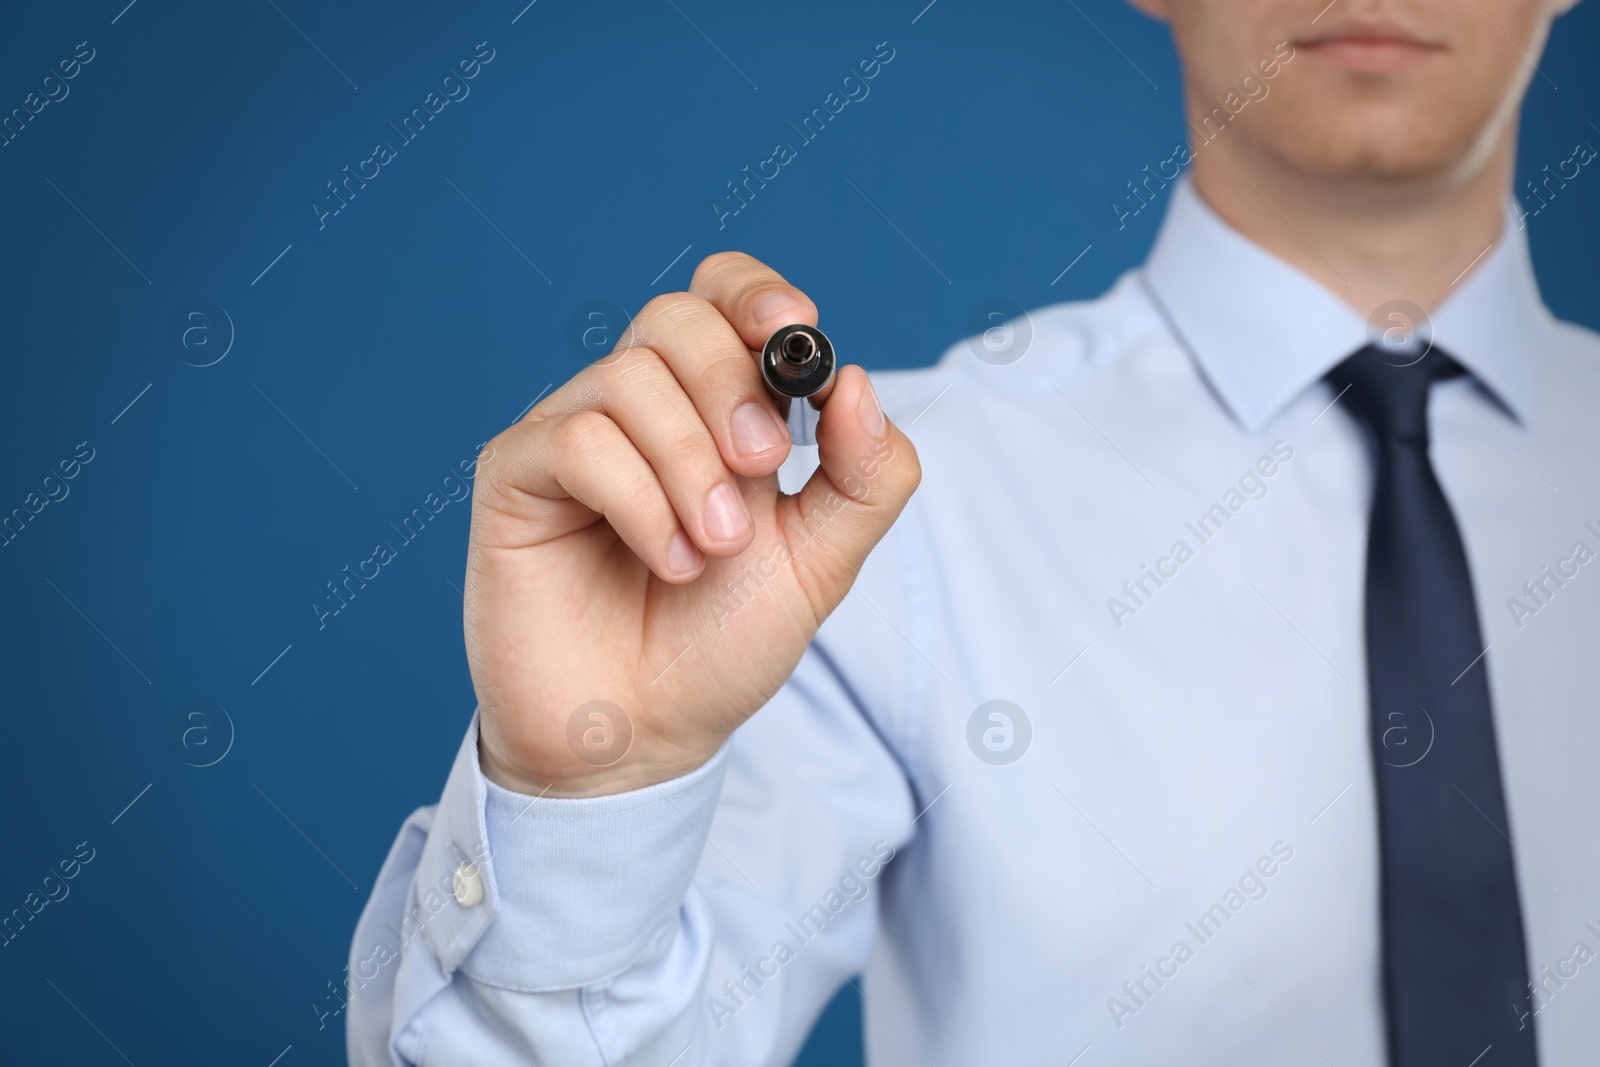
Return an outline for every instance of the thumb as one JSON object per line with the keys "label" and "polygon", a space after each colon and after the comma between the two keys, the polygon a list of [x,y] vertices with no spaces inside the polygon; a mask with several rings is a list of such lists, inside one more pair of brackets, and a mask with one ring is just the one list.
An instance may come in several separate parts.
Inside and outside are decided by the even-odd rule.
{"label": "thumb", "polygon": [[912,442],[886,417],[865,371],[852,364],[840,370],[832,392],[820,414],[816,432],[820,465],[797,495],[785,499],[794,508],[782,524],[798,577],[807,587],[821,613],[831,612],[848,592],[868,554],[898,517],[922,478],[919,460]]}

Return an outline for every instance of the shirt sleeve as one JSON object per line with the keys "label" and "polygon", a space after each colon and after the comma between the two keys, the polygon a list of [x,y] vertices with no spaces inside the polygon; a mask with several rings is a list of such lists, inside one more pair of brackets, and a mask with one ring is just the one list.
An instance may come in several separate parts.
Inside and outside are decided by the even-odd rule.
{"label": "shirt sleeve", "polygon": [[902,731],[914,699],[911,665],[924,663],[902,635],[912,614],[892,532],[867,561],[855,592],[828,619],[787,683],[709,762],[683,778],[602,799],[554,799],[518,795],[485,780],[477,761],[477,717],[464,738],[438,805],[416,811],[400,830],[358,924],[350,955],[347,1036],[349,1061],[361,1067],[467,1063],[486,1065],[773,1065],[790,1063],[826,1002],[867,962],[878,929],[878,897],[887,866],[913,833],[914,791],[903,771]]}

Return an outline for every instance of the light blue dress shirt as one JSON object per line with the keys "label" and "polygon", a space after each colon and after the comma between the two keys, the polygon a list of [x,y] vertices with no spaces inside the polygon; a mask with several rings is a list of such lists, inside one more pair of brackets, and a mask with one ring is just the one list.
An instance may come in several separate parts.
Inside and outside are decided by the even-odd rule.
{"label": "light blue dress shirt", "polygon": [[[1097,300],[1038,309],[1016,333],[959,343],[931,368],[873,376],[887,409],[918,446],[923,485],[781,691],[700,771],[646,790],[586,800],[519,797],[484,780],[473,723],[438,802],[408,819],[385,864],[351,945],[347,1034],[352,1064],[688,1066],[787,1064],[831,995],[859,973],[872,1065],[1367,1065],[1383,1063],[1376,825],[1364,672],[1362,597],[1370,472],[1362,436],[1320,377],[1367,340],[1367,324],[1329,291],[1235,233],[1181,182],[1149,261]],[[1464,533],[1488,652],[1461,669],[1489,671],[1511,827],[1493,826],[1464,794],[1455,816],[1469,831],[1512,836],[1535,990],[1505,1009],[1536,1029],[1545,1065],[1594,1064],[1600,1044],[1600,714],[1600,338],[1554,319],[1540,302],[1517,216],[1508,206],[1504,231],[1433,316],[1433,338],[1473,374],[1436,388],[1430,409],[1434,461]],[[1385,736],[1384,759],[1424,759],[1436,724],[1427,719]],[[781,472],[791,490],[816,462],[805,448]]]}

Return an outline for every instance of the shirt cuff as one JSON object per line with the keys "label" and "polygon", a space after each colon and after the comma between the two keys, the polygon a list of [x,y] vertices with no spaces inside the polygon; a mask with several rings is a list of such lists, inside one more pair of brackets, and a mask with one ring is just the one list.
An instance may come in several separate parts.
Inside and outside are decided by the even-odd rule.
{"label": "shirt cuff", "polygon": [[701,856],[725,776],[729,747],[726,743],[706,764],[685,776],[647,788],[604,797],[573,799],[524,796],[485,779],[477,758],[478,718],[474,716],[440,801],[436,819],[421,869],[437,883],[448,881],[458,865],[471,864],[482,886],[481,901],[465,906],[458,894],[428,932],[446,973],[458,968],[474,980],[513,991],[541,992],[585,986],[614,975],[634,963],[666,928],[675,924]]}

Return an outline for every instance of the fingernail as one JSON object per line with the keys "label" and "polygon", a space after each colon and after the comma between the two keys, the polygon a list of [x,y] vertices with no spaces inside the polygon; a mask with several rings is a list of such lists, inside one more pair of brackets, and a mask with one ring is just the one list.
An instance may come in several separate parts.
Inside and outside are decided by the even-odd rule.
{"label": "fingernail", "polygon": [[670,542],[667,552],[667,567],[673,575],[685,575],[693,572],[699,567],[701,558],[698,550],[684,531],[680,529]]}
{"label": "fingernail", "polygon": [[730,421],[730,435],[735,450],[745,457],[758,456],[781,446],[785,438],[785,431],[769,408],[755,400],[743,404],[734,411]]}
{"label": "fingernail", "polygon": [[781,317],[783,321],[776,325],[787,325],[795,321],[795,314],[803,305],[789,293],[782,291],[775,291],[763,295],[756,300],[752,310],[758,324],[766,324],[770,320],[775,320]]}
{"label": "fingernail", "polygon": [[887,421],[870,380],[869,379],[858,403],[857,413],[861,426],[874,438],[880,438],[886,433]]}
{"label": "fingernail", "polygon": [[705,520],[707,533],[710,538],[720,541],[734,541],[743,537],[749,528],[750,521],[741,497],[732,483],[724,482],[715,487],[707,496],[705,506]]}

